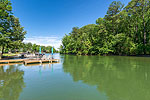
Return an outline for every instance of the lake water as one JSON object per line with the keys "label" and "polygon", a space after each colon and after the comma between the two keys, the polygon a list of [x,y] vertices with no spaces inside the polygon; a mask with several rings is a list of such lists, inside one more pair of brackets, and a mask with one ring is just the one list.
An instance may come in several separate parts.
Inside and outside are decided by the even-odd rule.
{"label": "lake water", "polygon": [[55,54],[54,57],[59,59],[62,61],[57,64],[48,65],[50,64],[27,66],[22,65],[0,66],[0,100],[150,100],[150,58],[138,57],[129,57],[105,56],[107,57],[101,56],[85,56],[63,55]]}

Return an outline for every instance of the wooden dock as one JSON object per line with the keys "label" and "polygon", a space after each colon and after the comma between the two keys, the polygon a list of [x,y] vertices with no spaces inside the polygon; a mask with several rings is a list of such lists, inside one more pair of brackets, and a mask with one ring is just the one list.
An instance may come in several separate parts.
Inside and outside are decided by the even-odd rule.
{"label": "wooden dock", "polygon": [[59,59],[51,59],[49,60],[30,60],[24,61],[25,65],[30,64],[31,64],[34,63],[32,64],[36,63],[40,63],[40,64],[44,63],[48,63],[59,62]]}
{"label": "wooden dock", "polygon": [[29,59],[12,59],[10,60],[0,60],[0,63],[9,63],[7,64],[11,63],[18,62],[23,62]]}
{"label": "wooden dock", "polygon": [[22,63],[11,63],[7,64],[9,63],[3,63],[5,64],[0,64],[0,66],[12,65],[20,64],[24,64]]}
{"label": "wooden dock", "polygon": [[14,59],[10,60],[0,60],[0,65],[10,65],[11,64],[12,65],[17,63],[21,64],[20,63],[27,65],[27,64],[31,64],[40,63],[38,64],[47,63],[58,63],[59,61],[59,59]]}

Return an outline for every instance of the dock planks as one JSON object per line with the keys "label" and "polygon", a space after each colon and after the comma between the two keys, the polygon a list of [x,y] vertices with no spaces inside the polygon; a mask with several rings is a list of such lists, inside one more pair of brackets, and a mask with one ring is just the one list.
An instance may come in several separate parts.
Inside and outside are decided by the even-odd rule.
{"label": "dock planks", "polygon": [[44,59],[46,60],[28,60],[24,62],[26,64],[24,65],[35,63],[40,63],[40,64],[44,63],[48,63],[59,62],[59,60],[57,59],[48,59],[50,60]]}
{"label": "dock planks", "polygon": [[9,65],[11,62],[13,64],[14,62],[14,64],[18,62],[20,63],[24,63],[25,65],[29,64],[40,63],[40,64],[44,63],[48,63],[59,62],[59,59],[13,59],[11,60],[0,60],[0,65]]}
{"label": "dock planks", "polygon": [[0,60],[0,63],[6,63],[19,62],[23,62],[27,60],[28,59],[14,59],[10,60]]}
{"label": "dock planks", "polygon": [[8,63],[10,64],[7,63],[5,64],[0,64],[0,66],[12,65],[20,64],[24,64],[22,63]]}

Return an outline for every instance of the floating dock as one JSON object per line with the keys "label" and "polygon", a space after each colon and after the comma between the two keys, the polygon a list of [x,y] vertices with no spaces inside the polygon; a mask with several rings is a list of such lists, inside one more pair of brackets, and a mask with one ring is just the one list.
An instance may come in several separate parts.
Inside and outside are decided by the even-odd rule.
{"label": "floating dock", "polygon": [[0,63],[9,63],[7,64],[12,63],[19,62],[23,62],[29,59],[12,59],[10,60],[0,60]]}
{"label": "floating dock", "polygon": [[13,59],[11,60],[0,60],[0,65],[8,65],[12,64],[12,65],[17,63],[22,64],[26,64],[24,65],[30,64],[41,63],[39,64],[46,63],[58,63],[59,61],[59,59]]}
{"label": "floating dock", "polygon": [[12,65],[19,64],[24,64],[22,63],[8,63],[10,64],[6,63],[2,63],[4,64],[0,64],[0,66]]}
{"label": "floating dock", "polygon": [[49,60],[28,60],[24,61],[25,65],[30,64],[31,64],[34,63],[32,64],[36,63],[40,63],[40,64],[44,63],[48,63],[59,62],[59,59],[51,59]]}

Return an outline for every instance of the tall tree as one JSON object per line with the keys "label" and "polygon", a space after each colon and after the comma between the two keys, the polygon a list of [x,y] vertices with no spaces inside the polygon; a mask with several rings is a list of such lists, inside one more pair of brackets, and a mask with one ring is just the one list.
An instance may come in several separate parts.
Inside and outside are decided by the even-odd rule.
{"label": "tall tree", "polygon": [[124,6],[120,1],[113,1],[110,5],[108,9],[107,13],[104,18],[105,19],[105,23],[106,27],[109,32],[109,33],[113,33],[114,35],[118,33],[117,29],[119,28],[116,26],[119,26],[119,23],[117,21],[119,16],[118,15],[122,10]]}
{"label": "tall tree", "polygon": [[0,47],[3,49],[1,50],[3,55],[4,51],[5,48],[18,49],[22,41],[23,41],[25,37],[26,31],[24,31],[24,29],[20,24],[19,19],[12,15],[13,14],[12,12],[12,8],[11,4],[9,0],[0,0]]}

